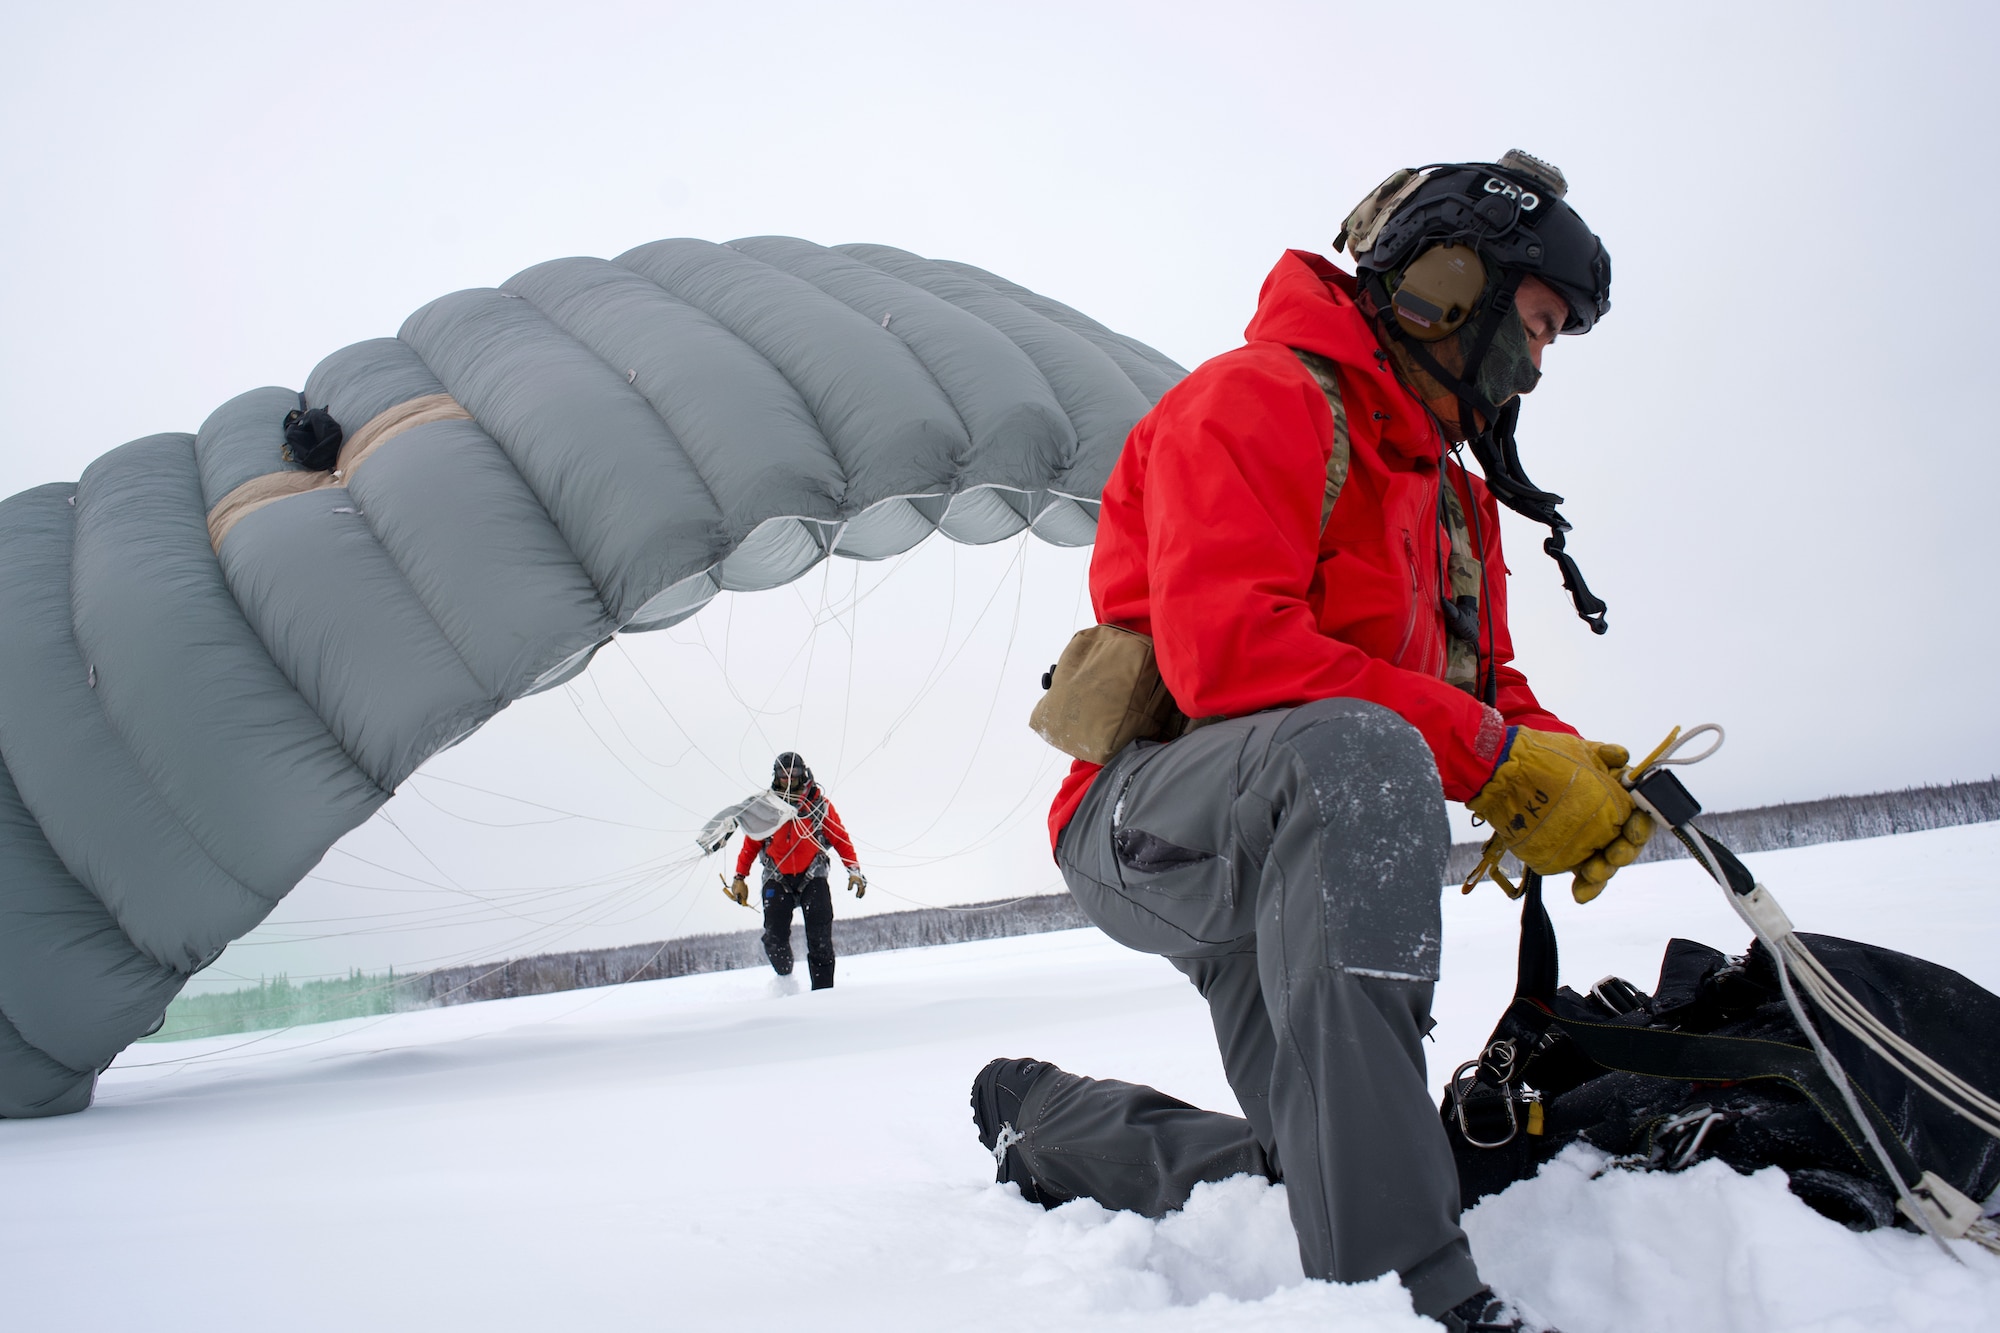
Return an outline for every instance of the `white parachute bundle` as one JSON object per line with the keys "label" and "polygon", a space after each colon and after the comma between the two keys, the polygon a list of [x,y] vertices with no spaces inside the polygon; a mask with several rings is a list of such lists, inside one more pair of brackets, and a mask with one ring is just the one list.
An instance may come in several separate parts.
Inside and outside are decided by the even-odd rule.
{"label": "white parachute bundle", "polygon": [[748,836],[759,841],[767,840],[782,826],[797,816],[797,812],[787,800],[769,790],[756,793],[719,811],[703,827],[695,840],[703,853],[712,853],[720,849],[739,829]]}

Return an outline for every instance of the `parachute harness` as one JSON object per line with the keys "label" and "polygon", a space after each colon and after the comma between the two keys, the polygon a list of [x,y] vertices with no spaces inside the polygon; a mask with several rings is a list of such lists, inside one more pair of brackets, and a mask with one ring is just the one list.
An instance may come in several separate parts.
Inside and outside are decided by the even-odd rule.
{"label": "parachute harness", "polygon": [[[1684,733],[1676,726],[1654,751],[1620,778],[1637,806],[1667,826],[1716,883],[1771,957],[1784,999],[1879,1165],[1898,1193],[1898,1210],[1957,1261],[1946,1240],[1967,1239],[2000,1254],[2000,1223],[1981,1217],[1981,1205],[1929,1170],[1909,1182],[1884,1146],[1851,1081],[1809,1017],[1798,992],[1922,1092],[1993,1139],[2000,1140],[2000,1103],[1924,1053],[1865,1008],[1814,956],[1774,898],[1733,853],[1691,823],[1702,807],[1669,769],[1710,758],[1725,740],[1721,726],[1705,723]],[[1692,739],[1712,732],[1715,742],[1697,755],[1678,757]]]}

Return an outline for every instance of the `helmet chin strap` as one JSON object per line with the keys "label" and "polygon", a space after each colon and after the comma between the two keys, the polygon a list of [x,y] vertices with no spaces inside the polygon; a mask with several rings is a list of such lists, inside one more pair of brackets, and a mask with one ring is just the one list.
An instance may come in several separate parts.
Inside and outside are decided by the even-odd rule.
{"label": "helmet chin strap", "polygon": [[[1578,616],[1598,635],[1607,633],[1607,604],[1591,592],[1576,561],[1565,551],[1565,535],[1573,527],[1557,509],[1564,497],[1537,488],[1522,469],[1515,434],[1522,399],[1516,395],[1497,408],[1472,383],[1505,315],[1511,311],[1519,274],[1501,283],[1487,303],[1474,347],[1466,359],[1464,378],[1445,369],[1423,342],[1411,337],[1397,324],[1382,275],[1374,273],[1368,282],[1369,294],[1380,312],[1377,324],[1458,399],[1461,428],[1495,498],[1514,512],[1551,529],[1542,548],[1557,564]],[[1487,423],[1481,431],[1470,430],[1475,421]]]}
{"label": "helmet chin strap", "polygon": [[1490,419],[1492,424],[1468,441],[1496,498],[1513,511],[1550,528],[1550,536],[1543,541],[1543,549],[1558,565],[1565,590],[1569,592],[1576,611],[1596,635],[1607,633],[1606,603],[1591,592],[1576,561],[1565,551],[1565,535],[1572,527],[1556,507],[1563,497],[1536,488],[1521,468],[1515,434],[1521,402],[1517,395]]}

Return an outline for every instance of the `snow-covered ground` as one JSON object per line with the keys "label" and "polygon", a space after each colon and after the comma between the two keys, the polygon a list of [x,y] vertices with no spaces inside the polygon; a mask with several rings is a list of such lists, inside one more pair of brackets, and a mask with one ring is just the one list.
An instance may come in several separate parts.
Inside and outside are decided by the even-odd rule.
{"label": "snow-covered ground", "polygon": [[[1425,1330],[1392,1279],[1350,1289],[1302,1281],[1281,1189],[1243,1178],[1203,1189],[1184,1213],[1156,1223],[1078,1203],[1047,1213],[993,1183],[966,1106],[969,1078],[992,1055],[1035,1055],[1081,1071],[1149,1082],[1204,1105],[1234,1110],[1197,995],[1168,966],[1085,931],[844,959],[834,992],[776,996],[765,973],[739,972],[407,1014],[283,1032],[136,1048],[104,1076],[96,1108],[78,1117],[0,1124],[0,1325],[10,1329],[866,1329]],[[2000,1260],[1965,1246],[1961,1267],[1909,1233],[1851,1234],[1793,1201],[1776,1172],[1743,1179],[1712,1163],[1680,1176],[1592,1175],[1589,1162],[1571,1157],[1471,1213],[1466,1223],[1488,1277],[1573,1333],[1711,1330],[1923,1330],[1992,1327],[2000,1310]],[[1862,938],[1930,957],[2000,989],[2000,912],[1989,889],[2000,824],[1748,857],[1802,928]],[[1556,904],[1570,984],[1618,971],[1649,988],[1670,933],[1740,950],[1746,933],[1690,865],[1633,867],[1590,908]],[[1433,1081],[1475,1050],[1511,990],[1515,909],[1489,887],[1467,900],[1450,893]]]}

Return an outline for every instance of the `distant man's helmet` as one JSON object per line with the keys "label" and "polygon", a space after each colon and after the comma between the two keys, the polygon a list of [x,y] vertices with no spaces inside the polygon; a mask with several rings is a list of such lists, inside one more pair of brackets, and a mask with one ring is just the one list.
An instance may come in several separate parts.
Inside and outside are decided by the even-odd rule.
{"label": "distant man's helmet", "polygon": [[793,752],[783,752],[774,761],[771,789],[791,793],[804,792],[813,785],[813,774],[800,754]]}

